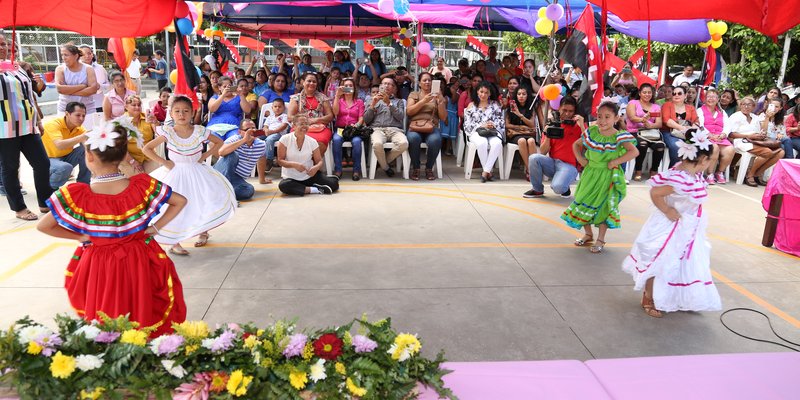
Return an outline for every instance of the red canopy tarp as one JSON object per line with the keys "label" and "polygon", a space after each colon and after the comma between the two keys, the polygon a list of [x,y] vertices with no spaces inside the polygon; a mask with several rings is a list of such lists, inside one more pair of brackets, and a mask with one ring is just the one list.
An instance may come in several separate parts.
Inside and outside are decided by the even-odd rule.
{"label": "red canopy tarp", "polygon": [[0,27],[21,26],[46,26],[101,37],[136,37],[147,36],[162,30],[171,22],[175,14],[176,0],[70,0],[0,0]]}
{"label": "red canopy tarp", "polygon": [[378,38],[390,35],[400,31],[396,26],[391,27],[337,26],[311,26],[283,24],[255,24],[221,23],[223,25],[242,32],[253,37],[258,37],[260,31],[261,39],[278,39],[283,38],[306,39],[340,39],[338,40],[371,39]]}
{"label": "red canopy tarp", "polygon": [[615,14],[625,21],[636,20],[662,20],[705,19],[710,18],[739,23],[752,28],[768,36],[774,37],[783,33],[800,24],[800,0],[715,0],[709,1],[687,0],[588,0],[589,2],[601,7],[605,5],[609,11]]}

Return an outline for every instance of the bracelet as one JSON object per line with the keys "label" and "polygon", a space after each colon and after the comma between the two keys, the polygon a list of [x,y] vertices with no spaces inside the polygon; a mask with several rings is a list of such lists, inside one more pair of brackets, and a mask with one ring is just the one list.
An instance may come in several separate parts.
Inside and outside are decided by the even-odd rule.
{"label": "bracelet", "polygon": [[148,226],[152,228],[155,230],[156,234],[159,234],[160,233],[158,228],[154,225],[156,224],[153,224]]}

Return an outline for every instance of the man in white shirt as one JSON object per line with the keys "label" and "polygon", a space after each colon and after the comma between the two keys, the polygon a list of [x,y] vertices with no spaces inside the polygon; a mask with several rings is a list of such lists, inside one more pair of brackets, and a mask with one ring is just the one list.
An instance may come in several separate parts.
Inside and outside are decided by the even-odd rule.
{"label": "man in white shirt", "polygon": [[486,69],[485,67],[484,79],[492,83],[496,83],[496,75],[499,69],[502,68],[501,62],[497,60],[497,50],[495,46],[490,46],[488,50],[488,54],[489,58],[485,61]]}
{"label": "man in white shirt", "polygon": [[688,64],[684,66],[683,73],[675,77],[673,81],[673,87],[679,86],[683,83],[687,83],[691,86],[695,80],[698,80],[694,76],[694,69],[692,64]]}
{"label": "man in white shirt", "polygon": [[126,70],[130,78],[133,82],[135,86],[135,91],[138,96],[141,91],[141,64],[139,60],[139,54],[138,50],[134,50],[133,57],[130,64]]}

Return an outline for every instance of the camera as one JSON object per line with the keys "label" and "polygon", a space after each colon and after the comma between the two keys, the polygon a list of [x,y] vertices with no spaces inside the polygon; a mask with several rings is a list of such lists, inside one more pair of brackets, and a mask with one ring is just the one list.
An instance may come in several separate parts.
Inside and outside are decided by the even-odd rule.
{"label": "camera", "polygon": [[564,139],[564,128],[561,127],[562,123],[565,125],[575,125],[575,120],[567,120],[561,121],[558,114],[554,112],[554,119],[549,121],[545,128],[544,134],[551,139]]}

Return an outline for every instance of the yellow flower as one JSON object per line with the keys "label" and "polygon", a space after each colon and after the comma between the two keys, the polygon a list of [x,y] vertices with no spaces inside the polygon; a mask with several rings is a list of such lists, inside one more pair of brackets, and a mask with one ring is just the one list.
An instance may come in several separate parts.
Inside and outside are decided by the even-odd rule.
{"label": "yellow flower", "polygon": [[43,349],[43,347],[34,341],[30,341],[27,350],[28,355],[29,354],[36,355],[40,353]]}
{"label": "yellow flower", "polygon": [[97,387],[91,392],[86,392],[85,390],[81,390],[80,395],[80,399],[83,400],[96,400],[100,398],[105,390],[105,388],[101,387]]}
{"label": "yellow flower", "polygon": [[263,347],[267,353],[271,353],[274,351],[274,347],[273,343],[269,340],[264,339]]}
{"label": "yellow flower", "polygon": [[187,345],[185,348],[185,353],[187,356],[191,354],[199,349],[199,345]]}
{"label": "yellow flower", "polygon": [[347,332],[345,332],[343,336],[343,344],[346,346],[352,346],[352,336],[349,331]]}
{"label": "yellow flower", "polygon": [[338,363],[335,363],[335,371],[340,374],[343,375],[347,374],[346,373],[346,369],[344,364],[340,362],[336,362]]}
{"label": "yellow flower", "polygon": [[244,341],[243,346],[246,348],[251,350],[256,346],[261,344],[261,341],[258,340],[256,336],[252,335],[247,337]]}
{"label": "yellow flower", "polygon": [[76,367],[76,362],[74,357],[64,355],[59,351],[52,357],[52,362],[50,366],[50,370],[53,377],[61,379],[67,378],[75,371]]}
{"label": "yellow flower", "polygon": [[305,346],[304,346],[302,358],[307,361],[311,359],[314,355],[314,349],[313,345],[309,342],[307,342]]}
{"label": "yellow flower", "polygon": [[232,372],[226,386],[228,393],[236,397],[237,397],[247,394],[247,387],[253,379],[253,376],[244,376],[242,370],[237,370]]}
{"label": "yellow flower", "polygon": [[308,381],[308,378],[306,372],[294,370],[290,372],[289,378],[291,386],[298,390],[303,389]]}
{"label": "yellow flower", "polygon": [[264,335],[265,331],[264,329],[258,329],[256,333],[256,335],[260,337]]}
{"label": "yellow flower", "polygon": [[175,324],[174,327],[175,331],[186,339],[189,340],[199,340],[208,337],[209,333],[208,325],[203,321],[186,321],[180,324]]}
{"label": "yellow flower", "polygon": [[421,347],[421,344],[415,335],[407,334],[399,334],[395,339],[393,344],[390,348],[388,352],[394,360],[404,361],[410,357],[418,353]]}
{"label": "yellow flower", "polygon": [[367,391],[365,388],[363,388],[356,386],[352,379],[348,377],[346,380],[346,386],[350,393],[354,395],[354,396],[358,396],[362,397],[366,395]]}
{"label": "yellow flower", "polygon": [[131,329],[123,332],[120,339],[120,343],[126,343],[131,344],[142,347],[146,345],[148,336],[145,332],[133,329]]}

